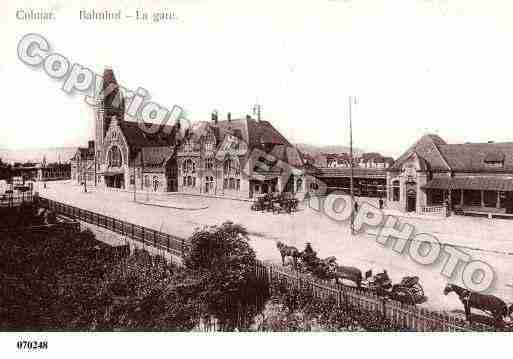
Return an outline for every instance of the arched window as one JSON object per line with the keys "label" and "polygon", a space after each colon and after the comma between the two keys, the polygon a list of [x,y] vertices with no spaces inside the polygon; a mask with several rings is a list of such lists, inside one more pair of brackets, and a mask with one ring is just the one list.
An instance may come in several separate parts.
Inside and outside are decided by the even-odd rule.
{"label": "arched window", "polygon": [[205,181],[205,192],[207,193],[214,192],[214,178],[211,176],[206,176]]}
{"label": "arched window", "polygon": [[108,157],[108,161],[109,167],[121,167],[122,163],[123,163],[122,159],[122,155],[120,150],[118,146],[114,146],[109,150]]}
{"label": "arched window", "polygon": [[298,178],[296,182],[296,192],[301,192],[302,190],[303,184],[303,180],[300,178]]}
{"label": "arched window", "polygon": [[226,159],[224,163],[223,169],[224,171],[225,176],[239,176],[240,174],[240,165],[238,161],[239,160],[231,159]]}
{"label": "arched window", "polygon": [[185,173],[195,173],[195,164],[191,159],[187,159],[183,162],[182,167],[182,171]]}
{"label": "arched window", "polygon": [[210,170],[212,170],[214,166],[214,162],[213,158],[207,158],[205,161],[205,169]]}
{"label": "arched window", "polygon": [[399,180],[394,180],[392,183],[392,201],[399,201],[400,199],[400,184]]}
{"label": "arched window", "polygon": [[159,187],[159,181],[158,176],[153,176],[153,187],[154,191],[157,191]]}
{"label": "arched window", "polygon": [[208,151],[213,151],[215,146],[215,138],[213,134],[211,133],[210,133],[206,136],[205,141],[205,150]]}

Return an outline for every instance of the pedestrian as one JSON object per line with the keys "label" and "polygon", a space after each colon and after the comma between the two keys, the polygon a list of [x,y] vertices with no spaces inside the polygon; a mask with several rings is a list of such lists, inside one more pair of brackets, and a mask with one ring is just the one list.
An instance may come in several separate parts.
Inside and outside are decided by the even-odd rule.
{"label": "pedestrian", "polygon": [[382,210],[383,208],[384,202],[382,198],[380,197],[378,202],[379,204],[379,209]]}
{"label": "pedestrian", "polygon": [[451,206],[450,203],[449,199],[447,199],[446,198],[445,203],[446,217],[449,217],[450,215],[451,208],[449,207]]}
{"label": "pedestrian", "polygon": [[359,206],[357,201],[355,201],[354,206],[354,212],[357,213],[358,213],[358,210]]}

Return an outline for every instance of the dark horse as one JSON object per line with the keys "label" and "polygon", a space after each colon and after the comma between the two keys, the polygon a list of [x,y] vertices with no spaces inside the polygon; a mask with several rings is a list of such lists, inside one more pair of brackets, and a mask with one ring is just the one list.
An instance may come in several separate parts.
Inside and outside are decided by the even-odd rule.
{"label": "dark horse", "polygon": [[294,267],[297,267],[297,260],[300,256],[301,254],[297,248],[292,246],[288,246],[283,243],[280,241],[277,242],[277,247],[280,252],[280,253],[282,260],[282,264],[285,265],[285,257],[290,256],[288,257],[292,257],[294,263]]}
{"label": "dark horse", "polygon": [[497,324],[499,325],[503,323],[503,318],[509,316],[509,311],[505,302],[499,298],[494,296],[471,291],[453,284],[447,284],[443,292],[445,296],[451,292],[455,292],[464,306],[467,321],[471,322],[471,308],[474,308],[491,313]]}

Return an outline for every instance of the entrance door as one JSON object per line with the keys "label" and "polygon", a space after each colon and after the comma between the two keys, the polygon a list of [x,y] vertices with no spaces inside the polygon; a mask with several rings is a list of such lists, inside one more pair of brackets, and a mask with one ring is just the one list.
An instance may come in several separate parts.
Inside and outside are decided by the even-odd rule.
{"label": "entrance door", "polygon": [[513,214],[513,192],[506,192],[505,198],[504,202],[506,203],[504,205],[506,209],[506,213],[511,214]]}
{"label": "entrance door", "polygon": [[174,192],[178,191],[178,178],[177,180],[178,172],[178,168],[176,158],[171,158],[166,164],[166,169],[167,191],[170,192]]}
{"label": "entrance door", "polygon": [[416,210],[416,191],[412,189],[409,189],[407,193],[407,211],[410,212],[415,212]]}
{"label": "entrance door", "polygon": [[214,191],[214,181],[213,176],[206,176],[205,179],[205,193],[213,193]]}

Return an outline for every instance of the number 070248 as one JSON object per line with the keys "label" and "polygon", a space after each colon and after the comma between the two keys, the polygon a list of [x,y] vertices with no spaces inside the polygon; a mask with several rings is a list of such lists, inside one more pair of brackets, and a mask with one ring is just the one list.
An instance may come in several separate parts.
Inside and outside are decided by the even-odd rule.
{"label": "number 070248", "polygon": [[48,349],[48,342],[46,341],[27,341],[21,340],[17,342],[17,348],[20,350],[41,350]]}

